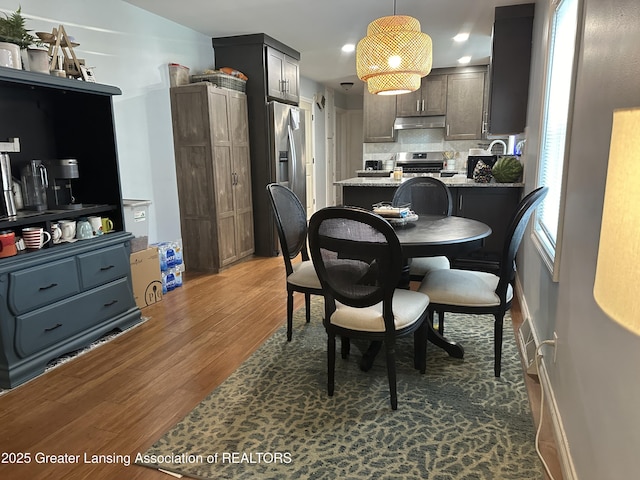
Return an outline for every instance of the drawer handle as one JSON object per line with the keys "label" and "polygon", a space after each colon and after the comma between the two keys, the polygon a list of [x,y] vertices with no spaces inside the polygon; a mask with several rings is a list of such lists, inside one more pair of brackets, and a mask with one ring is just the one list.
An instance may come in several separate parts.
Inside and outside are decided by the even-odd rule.
{"label": "drawer handle", "polygon": [[104,304],[105,307],[109,307],[117,303],[119,301],[114,299],[114,300],[111,301]]}
{"label": "drawer handle", "polygon": [[53,283],[49,285],[44,287],[40,287],[39,289],[40,291],[47,290],[51,288],[55,287],[59,284],[55,283]]}
{"label": "drawer handle", "polygon": [[110,266],[102,267],[100,269],[101,271],[105,271],[115,267],[114,265],[108,265]]}
{"label": "drawer handle", "polygon": [[58,323],[52,327],[46,328],[44,330],[45,332],[49,332],[54,330],[62,326],[62,324]]}

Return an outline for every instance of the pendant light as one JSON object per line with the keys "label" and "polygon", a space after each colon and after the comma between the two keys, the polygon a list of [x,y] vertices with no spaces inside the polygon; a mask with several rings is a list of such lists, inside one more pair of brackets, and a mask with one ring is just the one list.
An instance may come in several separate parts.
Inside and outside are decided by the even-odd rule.
{"label": "pendant light", "polygon": [[421,33],[420,22],[411,16],[396,15],[396,1],[394,0],[394,12],[393,16],[382,17],[370,23],[367,30],[367,36],[358,42],[356,50],[356,62],[357,74],[360,79],[367,82],[369,92],[376,94],[390,95],[408,93],[420,88],[421,78],[429,74],[432,66],[432,41],[428,34]]}

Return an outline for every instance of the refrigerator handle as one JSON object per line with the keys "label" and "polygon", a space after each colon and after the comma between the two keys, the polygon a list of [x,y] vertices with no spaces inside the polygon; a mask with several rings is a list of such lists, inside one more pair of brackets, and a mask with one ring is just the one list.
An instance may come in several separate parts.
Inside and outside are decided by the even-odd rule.
{"label": "refrigerator handle", "polygon": [[290,161],[290,165],[291,171],[289,180],[291,189],[295,191],[294,184],[296,180],[297,160],[297,154],[293,135],[293,131],[290,122],[287,126],[287,134],[289,145],[289,149],[291,156]]}

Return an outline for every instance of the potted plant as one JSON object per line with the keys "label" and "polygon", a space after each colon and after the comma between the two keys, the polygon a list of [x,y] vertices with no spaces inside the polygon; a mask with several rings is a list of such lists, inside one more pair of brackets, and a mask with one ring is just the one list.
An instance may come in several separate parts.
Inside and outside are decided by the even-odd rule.
{"label": "potted plant", "polygon": [[25,20],[21,13],[21,7],[14,12],[9,14],[4,13],[4,18],[0,16],[0,65],[20,69],[22,68],[22,63],[20,57],[20,49],[27,49],[29,46],[40,43],[35,37],[31,35],[25,26]]}

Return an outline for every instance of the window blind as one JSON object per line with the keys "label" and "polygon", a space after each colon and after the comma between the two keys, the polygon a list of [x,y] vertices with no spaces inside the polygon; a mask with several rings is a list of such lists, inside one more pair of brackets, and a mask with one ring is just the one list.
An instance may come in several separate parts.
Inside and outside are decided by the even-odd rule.
{"label": "window blind", "polygon": [[560,0],[556,6],[551,25],[543,123],[538,176],[538,185],[549,186],[549,193],[539,208],[536,217],[535,230],[553,264],[555,262],[562,195],[562,184],[564,164],[567,154],[567,134],[572,92],[572,81],[576,40],[578,9],[578,0]]}

